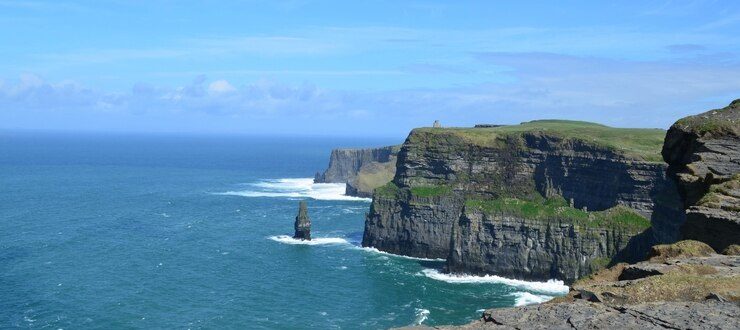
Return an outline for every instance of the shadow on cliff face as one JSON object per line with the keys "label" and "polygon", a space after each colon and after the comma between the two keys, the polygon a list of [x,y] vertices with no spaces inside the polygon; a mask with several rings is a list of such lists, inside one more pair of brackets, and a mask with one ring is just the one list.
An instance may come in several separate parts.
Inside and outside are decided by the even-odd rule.
{"label": "shadow on cliff face", "polygon": [[610,267],[621,262],[633,263],[645,260],[651,247],[656,244],[657,244],[653,228],[651,227],[636,235],[631,238],[630,239],[625,247],[618,252],[612,259],[606,267]]}

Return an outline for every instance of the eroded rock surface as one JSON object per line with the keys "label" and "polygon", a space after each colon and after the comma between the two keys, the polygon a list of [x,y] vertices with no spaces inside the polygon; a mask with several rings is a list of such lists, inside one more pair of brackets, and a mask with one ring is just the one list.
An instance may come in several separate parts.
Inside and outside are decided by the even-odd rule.
{"label": "eroded rock surface", "polygon": [[740,188],[740,100],[735,100],[727,107],[684,118],[676,122],[668,131],[662,153],[665,160],[669,165],[669,172],[676,181],[686,209],[686,221],[682,229],[683,237],[706,242],[716,250],[720,251],[733,244],[740,244]]}

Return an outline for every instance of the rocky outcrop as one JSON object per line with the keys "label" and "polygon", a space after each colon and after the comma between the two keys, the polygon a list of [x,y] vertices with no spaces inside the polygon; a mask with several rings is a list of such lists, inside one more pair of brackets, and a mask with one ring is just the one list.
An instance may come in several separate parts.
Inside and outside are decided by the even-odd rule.
{"label": "rocky outcrop", "polygon": [[736,329],[740,327],[737,317],[740,311],[740,256],[718,255],[702,242],[686,241],[674,245],[667,245],[654,248],[652,260],[629,265],[619,264],[596,273],[575,283],[568,295],[540,305],[486,310],[480,320],[463,326],[437,327],[444,329],[594,329],[602,328],[645,329]]}
{"label": "rocky outcrop", "polygon": [[570,303],[548,304],[491,310],[487,310],[479,321],[464,326],[430,327],[411,327],[406,329],[457,329],[461,330],[488,329],[492,330],[505,329],[509,330],[518,329],[670,329],[737,329],[737,316],[740,312],[740,308],[736,303],[715,301],[699,302],[669,302],[647,303],[625,306],[612,306],[584,301]]}
{"label": "rocky outcrop", "polygon": [[[524,200],[560,196],[573,201],[572,209],[600,211],[621,205],[635,210],[652,221],[655,231],[640,237],[646,240],[641,246],[649,246],[656,242],[676,241],[683,215],[676,187],[666,176],[666,165],[644,155],[627,153],[618,146],[609,146],[585,137],[575,137],[548,129],[527,129],[529,124],[539,127],[541,122],[516,126],[466,129],[428,128],[413,130],[399,151],[396,173],[392,183],[376,192],[365,226],[363,246],[372,246],[387,252],[426,258],[451,258],[450,271],[505,273],[517,278],[547,279],[554,274],[573,279],[589,270],[593,262],[608,263],[618,249],[625,246],[637,232],[616,231],[609,228],[582,230],[572,226],[560,226],[556,217],[551,218],[551,224],[534,223],[521,216],[486,216],[462,213],[466,201],[472,199],[518,198]],[[658,154],[663,133],[658,131],[649,133],[656,138],[654,157]],[[586,130],[612,129],[594,124],[576,123]],[[584,257],[580,253],[593,258],[584,263],[576,260]],[[453,226],[459,226],[459,231],[453,235]],[[508,246],[524,243],[524,248]],[[522,272],[514,270],[521,265]],[[583,238],[594,237],[591,242]],[[554,122],[555,127],[563,122]],[[451,241],[456,236],[460,241]],[[565,270],[575,265],[574,270]]]}
{"label": "rocky outcrop", "polygon": [[295,219],[294,227],[295,233],[293,238],[297,239],[306,240],[311,240],[311,233],[310,235],[311,227],[311,222],[309,218],[307,209],[307,205],[305,201],[299,201],[299,210],[297,215]]}
{"label": "rocky outcrop", "polygon": [[735,100],[727,107],[684,118],[676,122],[668,131],[662,153],[664,159],[669,165],[669,173],[676,181],[686,210],[686,222],[682,229],[683,237],[706,242],[716,250],[720,251],[733,244],[740,244],[740,100]]}
{"label": "rocky outcrop", "polygon": [[391,161],[391,158],[397,154],[398,146],[386,146],[388,147],[359,149],[336,149],[332,150],[328,168],[322,173],[317,173],[314,180],[315,183],[347,183],[355,179],[362,166],[373,162],[384,163]]}

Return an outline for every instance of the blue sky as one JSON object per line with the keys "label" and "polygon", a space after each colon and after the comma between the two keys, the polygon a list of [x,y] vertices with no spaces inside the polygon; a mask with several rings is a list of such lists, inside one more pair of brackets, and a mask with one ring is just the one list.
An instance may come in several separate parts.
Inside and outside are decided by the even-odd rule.
{"label": "blue sky", "polygon": [[403,136],[413,127],[429,125],[435,118],[452,127],[484,123],[511,123],[544,118],[579,119],[626,127],[667,127],[680,117],[723,106],[740,96],[740,1],[621,1],[608,4],[598,1],[477,1],[236,1],[232,2],[140,1],[28,1],[0,0],[0,129],[38,129],[100,131]]}

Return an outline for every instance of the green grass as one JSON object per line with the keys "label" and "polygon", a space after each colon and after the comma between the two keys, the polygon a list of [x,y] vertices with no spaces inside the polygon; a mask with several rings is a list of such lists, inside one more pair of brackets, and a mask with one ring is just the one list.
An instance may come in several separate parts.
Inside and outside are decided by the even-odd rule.
{"label": "green grass", "polygon": [[400,189],[393,181],[387,183],[387,184],[377,188],[374,191],[374,196],[385,198],[397,198],[400,191]]}
{"label": "green grass", "polygon": [[521,217],[525,219],[540,220],[544,221],[559,220],[591,228],[607,228],[616,227],[634,231],[641,231],[650,227],[650,221],[629,208],[622,206],[617,206],[604,211],[590,212],[570,207],[562,197],[544,199],[537,201],[529,201],[513,198],[501,198],[488,200],[472,199],[466,200],[465,205],[468,210],[478,210],[490,214],[507,214]]}
{"label": "green grass", "polygon": [[677,121],[675,125],[683,126],[684,129],[695,133],[700,136],[710,133],[719,135],[726,134],[740,135],[740,125],[737,120],[738,116],[737,113],[740,106],[739,100],[734,100],[731,105],[725,108],[712,110],[708,112],[697,115],[685,117]]}
{"label": "green grass", "polygon": [[371,192],[377,188],[385,185],[393,179],[395,172],[396,163],[395,158],[392,161],[384,163],[373,162],[363,166],[357,174],[356,185],[359,190],[365,192]]}
{"label": "green grass", "polygon": [[714,208],[719,208],[735,212],[740,212],[740,207],[735,203],[730,202],[736,198],[732,196],[735,195],[734,191],[740,190],[740,174],[736,174],[729,180],[719,184],[715,184],[710,187],[708,192],[697,202],[697,206],[702,206]]}
{"label": "green grass", "polygon": [[601,257],[599,258],[595,258],[591,260],[591,264],[594,268],[598,269],[602,269],[605,268],[611,263],[612,259],[610,258],[605,257]]}
{"label": "green grass", "polygon": [[420,128],[413,130],[420,133],[431,133],[442,139],[458,139],[481,146],[500,146],[507,143],[511,143],[512,137],[516,137],[526,132],[540,132],[565,139],[580,140],[597,146],[606,148],[632,158],[649,161],[663,161],[660,153],[666,133],[664,129],[615,128],[590,122],[559,120],[539,120],[520,124],[490,128]]}
{"label": "green grass", "polygon": [[450,187],[446,186],[420,186],[416,187],[411,187],[411,194],[418,197],[434,197],[438,196],[449,195],[452,191]]}

